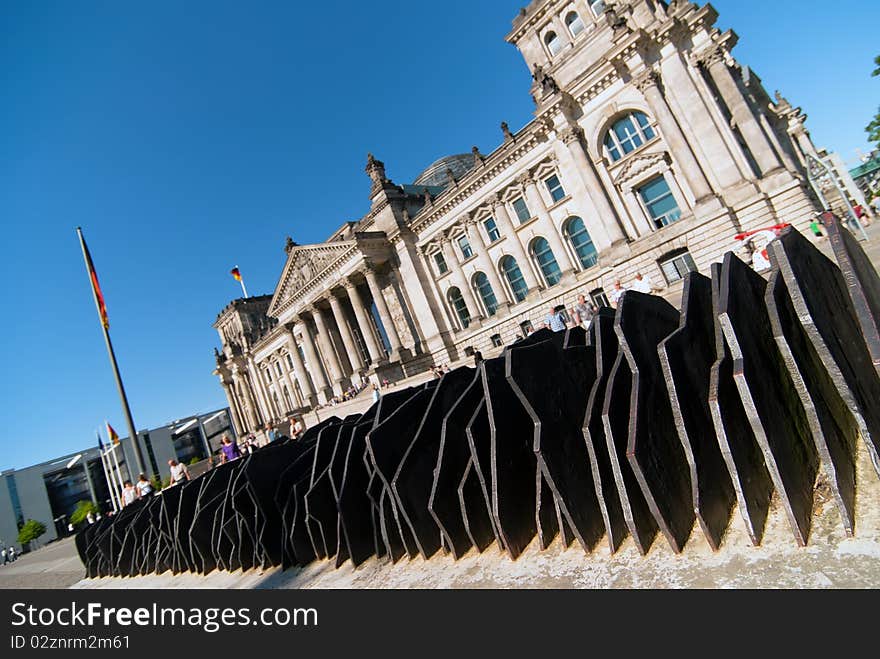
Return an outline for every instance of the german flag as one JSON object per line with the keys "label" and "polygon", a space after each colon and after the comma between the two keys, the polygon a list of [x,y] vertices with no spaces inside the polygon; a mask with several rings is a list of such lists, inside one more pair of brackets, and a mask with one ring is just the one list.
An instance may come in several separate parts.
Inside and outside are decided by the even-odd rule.
{"label": "german flag", "polygon": [[91,283],[96,304],[102,325],[105,329],[109,329],[109,321],[105,301],[99,283],[96,271],[87,246],[83,237],[80,235],[82,247]]}
{"label": "german flag", "polygon": [[109,438],[110,438],[112,445],[118,445],[120,442],[119,436],[109,423],[106,423]]}
{"label": "german flag", "polygon": [[234,278],[235,280],[240,282],[242,281],[242,277],[241,275],[238,267],[234,267],[230,272],[230,273]]}

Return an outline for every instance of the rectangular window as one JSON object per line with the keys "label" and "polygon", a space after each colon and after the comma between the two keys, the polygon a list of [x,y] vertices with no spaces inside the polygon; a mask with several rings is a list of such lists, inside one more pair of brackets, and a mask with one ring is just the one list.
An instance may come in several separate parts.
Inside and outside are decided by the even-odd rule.
{"label": "rectangular window", "polygon": [[659,229],[680,219],[681,212],[664,177],[661,176],[640,187],[638,192],[651,218]]}
{"label": "rectangular window", "polygon": [[271,383],[272,381],[272,377],[271,370],[267,368],[264,372],[265,379],[267,383]]}
{"label": "rectangular window", "polygon": [[470,259],[473,255],[473,251],[466,236],[462,235],[457,240],[458,244],[464,259]]}
{"label": "rectangular window", "polygon": [[437,252],[433,255],[438,273],[442,275],[448,271],[448,267],[442,252]]}
{"label": "rectangular window", "polygon": [[545,184],[554,202],[558,202],[566,196],[566,194],[557,176],[555,174],[545,179]]}
{"label": "rectangular window", "polygon": [[500,334],[493,334],[490,338],[491,343],[495,347],[501,347],[503,344]]}
{"label": "rectangular window", "polygon": [[526,320],[520,323],[520,327],[523,337],[529,336],[533,331],[533,326],[530,320]]}
{"label": "rectangular window", "polygon": [[280,362],[276,361],[275,364],[276,372],[279,377],[281,377],[283,373],[282,370]]}
{"label": "rectangular window", "polygon": [[531,214],[523,198],[519,197],[512,202],[512,205],[521,225],[531,219]]}
{"label": "rectangular window", "polygon": [[288,368],[291,373],[294,369],[293,362],[290,354],[287,354],[286,356]]}
{"label": "rectangular window", "polygon": [[658,263],[668,283],[671,284],[680,280],[689,272],[696,272],[697,268],[689,252],[685,251],[672,257],[659,261]]}
{"label": "rectangular window", "polygon": [[500,233],[497,227],[496,222],[493,217],[488,217],[483,223],[488,237],[491,244],[492,243],[500,239]]}
{"label": "rectangular window", "polygon": [[595,16],[600,16],[603,12],[605,8],[605,0],[590,0],[590,6]]}
{"label": "rectangular window", "polygon": [[590,298],[594,304],[597,308],[610,307],[608,299],[605,293],[603,288],[598,288],[590,291]]}

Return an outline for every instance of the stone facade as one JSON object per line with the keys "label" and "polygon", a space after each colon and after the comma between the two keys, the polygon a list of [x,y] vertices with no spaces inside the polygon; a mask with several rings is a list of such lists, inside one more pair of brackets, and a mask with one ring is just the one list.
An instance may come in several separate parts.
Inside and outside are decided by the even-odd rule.
{"label": "stone facade", "polygon": [[714,27],[718,16],[712,6],[680,1],[633,0],[610,3],[581,0],[534,0],[516,16],[507,40],[518,48],[533,74],[534,120],[515,133],[502,123],[503,143],[490,153],[473,152],[437,160],[412,184],[399,185],[388,179],[382,162],[368,154],[371,208],[359,221],[347,223],[323,244],[301,246],[288,239],[288,258],[274,295],[233,301],[214,324],[223,339],[216,369],[240,428],[256,430],[272,419],[319,405],[362,379],[407,376],[506,344],[541,324],[551,305],[571,307],[580,293],[601,303],[617,279],[626,284],[641,271],[673,298],[680,294],[680,272],[694,267],[704,272],[728,250],[738,248],[736,233],[786,221],[804,230],[820,207],[806,179],[806,155],[816,155],[803,115],[777,92],[771,100],[757,76],[730,54],[739,37]]}

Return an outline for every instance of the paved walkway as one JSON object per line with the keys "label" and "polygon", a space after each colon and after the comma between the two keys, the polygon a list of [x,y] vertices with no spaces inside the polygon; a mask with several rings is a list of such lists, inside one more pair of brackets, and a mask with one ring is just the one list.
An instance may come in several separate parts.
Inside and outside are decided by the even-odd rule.
{"label": "paved walkway", "polygon": [[22,556],[14,562],[0,567],[0,589],[28,588],[67,588],[84,578],[85,571],[79,557],[72,537],[54,542]]}

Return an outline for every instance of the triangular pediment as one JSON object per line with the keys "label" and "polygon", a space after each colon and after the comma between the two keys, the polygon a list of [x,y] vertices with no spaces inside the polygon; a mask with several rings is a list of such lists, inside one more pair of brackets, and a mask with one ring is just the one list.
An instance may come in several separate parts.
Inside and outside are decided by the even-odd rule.
{"label": "triangular pediment", "polygon": [[275,317],[282,311],[307,296],[311,292],[322,287],[324,280],[340,265],[344,263],[359,251],[357,241],[353,240],[313,245],[293,246],[288,253],[288,258],[268,310],[268,315]]}

